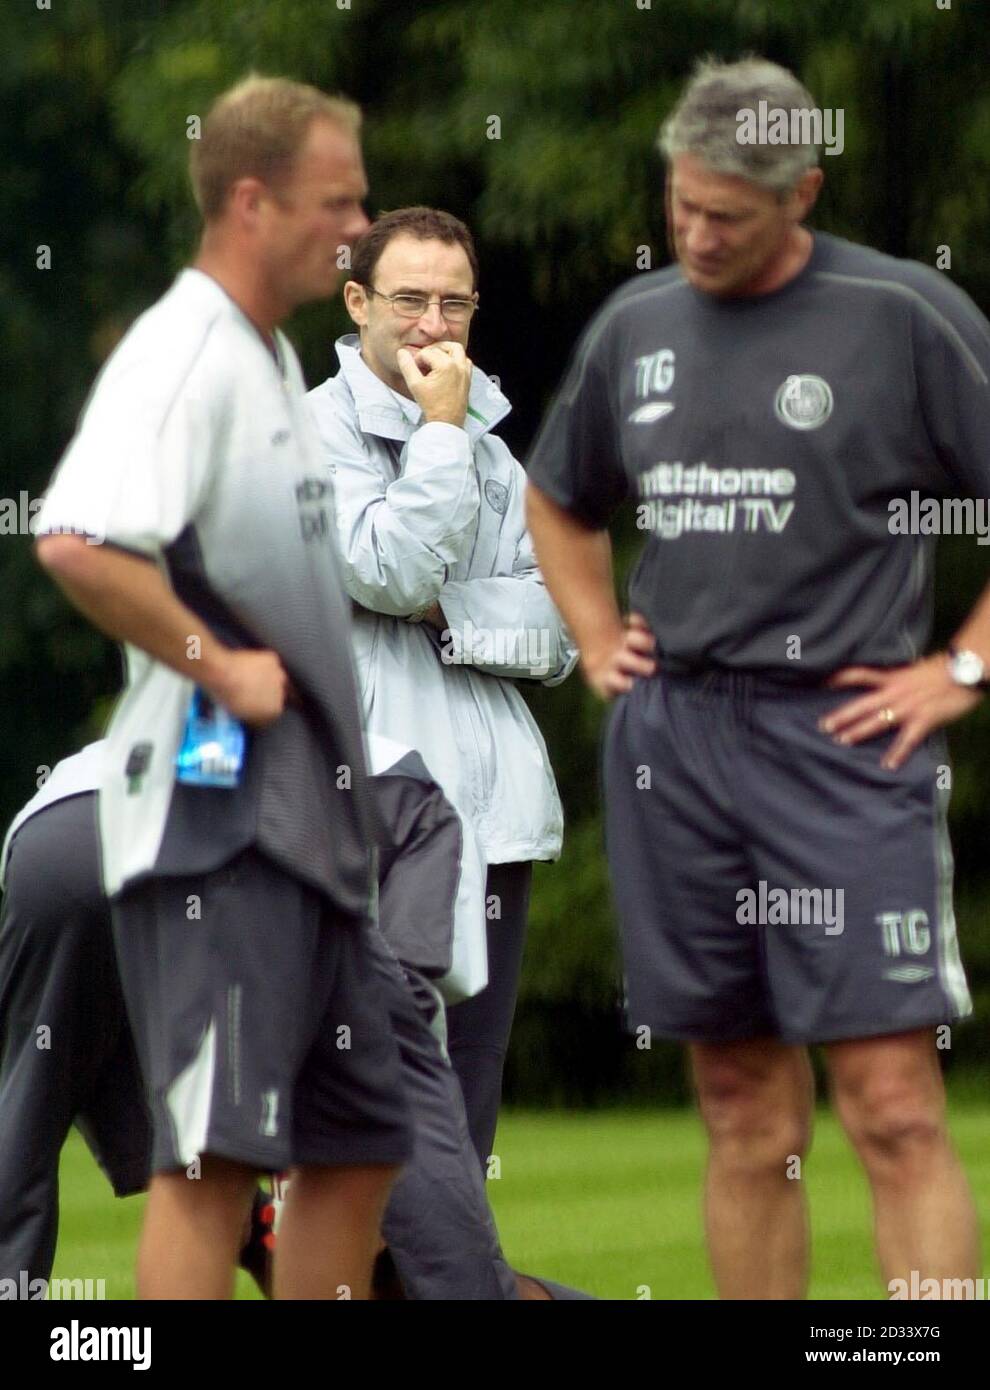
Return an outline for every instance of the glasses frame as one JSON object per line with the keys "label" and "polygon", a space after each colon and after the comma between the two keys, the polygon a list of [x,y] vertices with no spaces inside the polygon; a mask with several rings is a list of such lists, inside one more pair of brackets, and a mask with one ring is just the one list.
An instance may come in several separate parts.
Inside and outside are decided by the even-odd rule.
{"label": "glasses frame", "polygon": [[393,295],[384,294],[369,284],[362,284],[365,291],[382,299],[389,303],[394,313],[410,322],[422,317],[434,304],[439,306],[441,315],[447,323],[459,321],[450,320],[444,312],[443,308],[444,302],[470,303],[472,307],[471,311],[461,322],[469,322],[479,310],[479,304],[476,290],[471,300],[465,300],[459,299],[455,296],[449,296],[446,300],[438,297],[428,299],[422,313],[418,315],[406,315],[396,308],[394,301],[398,298],[409,298],[414,296],[405,293]]}

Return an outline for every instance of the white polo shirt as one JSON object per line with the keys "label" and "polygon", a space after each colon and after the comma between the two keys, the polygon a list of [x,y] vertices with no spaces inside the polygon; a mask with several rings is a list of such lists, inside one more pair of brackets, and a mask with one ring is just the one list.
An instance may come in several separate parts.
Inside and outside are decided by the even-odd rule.
{"label": "white polo shirt", "polygon": [[243,785],[235,790],[188,787],[175,782],[173,768],[194,683],[127,644],[128,681],[110,725],[100,800],[100,822],[106,892],[112,895],[144,875],[206,873],[252,843],[352,913],[366,910],[369,884],[368,844],[374,833],[351,660],[349,606],[340,583],[334,537],[332,492],[302,397],[305,388],[299,363],[285,336],[277,334],[279,364],[245,315],[212,277],[186,269],[166,294],[134,324],[102,370],[38,516],[37,534],[71,531],[146,557],[157,565],[181,599],[214,634],[231,646],[277,650],[303,698],[303,710],[289,708],[268,730],[251,731]]}

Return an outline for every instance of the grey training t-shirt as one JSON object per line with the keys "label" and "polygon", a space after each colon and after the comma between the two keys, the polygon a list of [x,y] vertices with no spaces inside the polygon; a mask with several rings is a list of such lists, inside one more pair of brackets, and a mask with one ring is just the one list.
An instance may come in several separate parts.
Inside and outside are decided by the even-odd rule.
{"label": "grey training t-shirt", "polygon": [[156,564],[203,625],[232,647],[270,648],[278,653],[302,699],[264,731],[250,731],[244,783],[235,790],[189,787],[175,782],[175,760],[194,683],[128,644],[128,683],[111,721],[99,802],[105,890],[110,896],[146,875],[207,873],[250,844],[330,897],[345,913],[364,914],[369,906],[371,845],[379,827],[370,799],[351,654],[350,611],[338,572],[332,491],[305,403],[301,370],[288,341],[279,335],[279,366],[250,322],[214,280],[197,270],[185,270],[162,299],[137,320],[104,367],[38,516],[37,533],[73,531],[138,554]]}
{"label": "grey training t-shirt", "polygon": [[724,301],[692,288],[676,266],[637,278],[611,297],[587,328],[534,446],[527,470],[534,484],[586,525],[603,529],[622,502],[632,503],[647,539],[631,584],[630,607],[644,613],[657,637],[661,665],[674,670],[720,667],[757,671],[782,679],[816,681],[844,664],[896,665],[918,658],[930,637],[932,535],[892,533],[891,501],[959,493],[985,499],[990,492],[990,326],[969,299],[937,271],[816,232],[811,258],[802,272],[777,293]]}

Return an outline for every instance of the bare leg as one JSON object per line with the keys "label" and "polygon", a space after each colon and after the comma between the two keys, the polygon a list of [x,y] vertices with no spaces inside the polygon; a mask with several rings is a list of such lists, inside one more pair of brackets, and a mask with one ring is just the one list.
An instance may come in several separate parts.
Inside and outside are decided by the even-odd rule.
{"label": "bare leg", "polygon": [[369,1299],[372,1263],[379,1247],[379,1230],[389,1192],[399,1167],[384,1165],[356,1166],[309,1166],[293,1169],[288,1185],[275,1248],[274,1295],[276,1299]]}
{"label": "bare leg", "polygon": [[257,1181],[254,1169],[204,1154],[199,1178],[189,1178],[185,1171],[155,1175],[151,1181],[138,1255],[137,1272],[137,1297],[150,1300],[169,1299],[220,1300],[232,1298],[235,1268],[245,1220],[250,1208]]}
{"label": "bare leg", "polygon": [[814,1096],[813,1078],[806,1050],[765,1039],[726,1044],[694,1044],[690,1051],[702,1118],[708,1132],[710,1147],[705,1200],[705,1223],[715,1281],[722,1299],[796,1299],[805,1296],[808,1276],[809,1228],[800,1164],[810,1143]]}
{"label": "bare leg", "polygon": [[978,1224],[969,1185],[950,1141],[946,1121],[944,1088],[932,1031],[921,1031],[829,1045],[827,1053],[836,1110],[866,1170],[873,1194],[876,1244],[884,1280],[907,1279],[914,1269],[921,1279],[975,1279],[980,1271]]}
{"label": "bare leg", "polygon": [[543,1285],[533,1278],[517,1272],[515,1276],[517,1291],[520,1299],[526,1301],[552,1301],[552,1296]]}

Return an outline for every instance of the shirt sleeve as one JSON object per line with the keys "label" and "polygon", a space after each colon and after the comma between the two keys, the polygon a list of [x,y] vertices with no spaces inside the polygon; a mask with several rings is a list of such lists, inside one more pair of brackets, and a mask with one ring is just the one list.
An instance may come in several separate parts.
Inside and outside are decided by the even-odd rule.
{"label": "shirt sleeve", "polygon": [[630,488],[622,461],[619,434],[613,403],[614,372],[610,363],[610,324],[614,319],[608,305],[587,328],[574,353],[566,375],[540,429],[528,459],[527,472],[533,484],[580,521],[595,529],[604,529]]}
{"label": "shirt sleeve", "polygon": [[384,447],[372,437],[366,440],[355,423],[346,418],[339,402],[316,391],[307,397],[327,462],[334,479],[336,520],[344,583],[350,597],[367,609],[392,616],[405,616],[436,599],[450,571],[470,543],[479,505],[478,487],[467,435],[461,428],[440,422],[422,424],[410,437],[399,476],[389,483],[376,450]]}
{"label": "shirt sleeve", "polygon": [[441,652],[448,652],[447,659],[471,665],[503,678],[534,679],[551,686],[564,680],[576,663],[577,653],[561,617],[544,584],[524,520],[525,473],[514,459],[514,474],[504,525],[517,537],[511,574],[446,582],[438,596],[448,627],[441,635]]}
{"label": "shirt sleeve", "polygon": [[944,470],[963,493],[979,497],[990,497],[990,325],[968,298],[954,287],[954,298],[942,293],[937,304],[927,297],[917,307],[915,334],[915,357],[920,406],[933,447]]}
{"label": "shirt sleeve", "polygon": [[155,559],[196,515],[206,495],[220,438],[217,431],[218,411],[222,410],[222,393],[211,392],[201,374],[191,370],[167,400],[162,400],[159,384],[137,371],[125,374],[115,373],[99,382],[57,470],[36,520],[35,534],[75,533]]}

